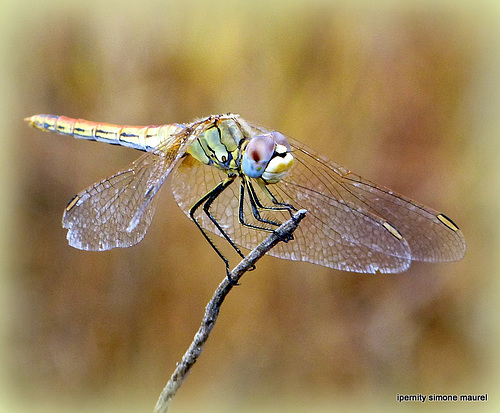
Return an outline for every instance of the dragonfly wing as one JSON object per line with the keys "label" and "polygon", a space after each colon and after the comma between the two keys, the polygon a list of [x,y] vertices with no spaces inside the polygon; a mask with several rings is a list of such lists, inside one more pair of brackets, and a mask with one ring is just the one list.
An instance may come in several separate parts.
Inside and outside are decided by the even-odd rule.
{"label": "dragonfly wing", "polygon": [[[304,208],[310,211],[316,226],[325,234],[343,233],[350,241],[355,241],[369,258],[369,253],[374,249],[390,256],[426,261],[453,261],[462,258],[465,252],[465,242],[462,234],[450,219],[436,211],[402,196],[382,186],[375,184],[320,156],[297,141],[290,140],[295,160],[291,173],[279,185],[283,199],[294,199],[296,207]],[[391,270],[391,265],[380,262],[380,270]],[[392,236],[392,240],[383,235],[384,231]],[[393,236],[393,228],[402,237]],[[404,250],[409,246],[409,255]],[[401,242],[401,247],[397,247],[397,242]],[[333,248],[332,253],[338,252]]]}
{"label": "dragonfly wing", "polygon": [[121,171],[109,178],[97,183],[83,191],[72,199],[65,210],[63,218],[63,227],[68,229],[67,238],[71,246],[79,249],[95,251],[103,251],[118,247],[128,247],[136,244],[142,240],[152,220],[155,210],[154,196],[160,188],[172,169],[184,153],[195,136],[176,136],[163,143],[151,153],[144,154],[128,168]]}

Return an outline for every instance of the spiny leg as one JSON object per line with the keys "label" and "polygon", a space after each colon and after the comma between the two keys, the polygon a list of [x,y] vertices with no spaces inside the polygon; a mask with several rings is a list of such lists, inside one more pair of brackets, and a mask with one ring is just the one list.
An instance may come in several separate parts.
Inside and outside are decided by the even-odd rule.
{"label": "spiny leg", "polygon": [[[274,204],[279,205],[278,207],[274,207],[264,206],[257,195],[251,182],[246,178],[242,178],[242,183],[240,188],[239,222],[243,225],[250,228],[267,231],[268,232],[274,232],[274,230],[268,228],[250,224],[245,222],[243,210],[244,202],[244,192],[246,187],[248,191],[250,203],[254,217],[258,221],[272,225],[279,226],[279,223],[262,218],[260,215],[259,209],[273,211],[280,211],[287,210],[293,218],[292,210],[296,211],[296,208],[289,204],[279,202],[266,186],[262,188],[268,195]],[[280,239],[284,242],[287,242],[293,239],[293,235],[289,238],[285,239]]]}
{"label": "spiny leg", "polygon": [[[223,182],[229,181],[223,188],[221,188],[219,192],[215,194],[205,202],[203,209],[206,214],[229,243],[233,248],[240,256],[241,258],[245,258],[244,254],[240,250],[233,241],[222,228],[215,218],[211,215],[210,210],[211,205],[224,189],[228,187],[234,180],[237,177],[235,176],[229,177]],[[231,283],[237,285],[229,275],[228,271],[228,278]],[[255,270],[255,264],[249,268],[249,272]]]}
{"label": "spiny leg", "polygon": [[[252,185],[243,178],[240,185],[239,211],[239,220],[240,224],[246,227],[271,232],[274,231],[266,227],[250,224],[245,222],[244,213],[244,197],[245,189]],[[249,192],[249,199],[253,215],[255,219],[259,221],[270,225],[279,226],[280,224],[276,222],[265,219],[261,217],[258,208],[264,209],[261,204],[259,200],[255,200],[250,191]]]}
{"label": "spiny leg", "polygon": [[217,247],[196,219],[194,215],[199,207],[203,204],[203,209],[205,213],[222,235],[241,258],[246,258],[233,241],[222,228],[215,218],[210,214],[210,207],[216,198],[235,180],[235,176],[230,176],[221,182],[193,205],[189,211],[190,218],[191,218],[206,239],[225,264],[227,276],[230,282],[234,283],[230,276],[229,262],[227,259]]}
{"label": "spiny leg", "polygon": [[212,190],[209,194],[210,195],[206,200],[204,204],[203,209],[206,214],[223,236],[230,244],[233,248],[240,256],[241,258],[245,258],[245,256],[236,245],[232,239],[230,238],[217,221],[210,212],[210,208],[212,204],[215,200],[222,192],[225,189],[234,181],[235,177],[228,177],[228,178]]}
{"label": "spiny leg", "polygon": [[259,208],[269,210],[285,210],[289,212],[291,217],[293,217],[293,212],[296,212],[297,210],[293,205],[286,203],[278,201],[274,194],[269,190],[269,185],[261,184],[259,185],[262,190],[271,200],[275,207],[265,206],[261,203],[253,187],[249,181],[248,185],[249,187],[249,191],[251,195],[255,200]]}

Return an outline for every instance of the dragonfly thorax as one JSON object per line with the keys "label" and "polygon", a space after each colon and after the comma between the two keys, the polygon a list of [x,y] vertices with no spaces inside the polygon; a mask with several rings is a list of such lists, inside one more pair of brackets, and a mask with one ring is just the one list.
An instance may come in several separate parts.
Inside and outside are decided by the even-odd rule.
{"label": "dragonfly thorax", "polygon": [[234,119],[225,119],[218,122],[214,122],[212,126],[199,135],[189,148],[188,153],[200,162],[227,171],[231,171],[237,174],[242,173],[250,178],[261,179],[267,184],[278,183],[290,169],[293,163],[293,156],[291,152],[291,147],[285,136],[278,132],[274,131],[253,136],[251,130],[246,129]]}
{"label": "dragonfly thorax", "polygon": [[192,143],[187,152],[197,160],[207,165],[211,165],[224,170],[238,169],[241,157],[240,150],[241,142],[245,139],[239,127],[233,119],[230,119],[215,123],[209,128],[199,135],[197,139]]}

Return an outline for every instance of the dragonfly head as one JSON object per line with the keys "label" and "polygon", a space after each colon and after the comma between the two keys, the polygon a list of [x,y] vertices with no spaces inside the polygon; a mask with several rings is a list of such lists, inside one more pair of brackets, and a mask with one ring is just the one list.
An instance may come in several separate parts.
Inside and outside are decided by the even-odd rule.
{"label": "dragonfly head", "polygon": [[242,157],[242,168],[244,173],[251,178],[261,178],[267,183],[275,183],[280,181],[292,166],[293,162],[293,156],[291,153],[291,147],[285,136],[278,132],[274,131],[269,133],[253,137],[248,143]]}

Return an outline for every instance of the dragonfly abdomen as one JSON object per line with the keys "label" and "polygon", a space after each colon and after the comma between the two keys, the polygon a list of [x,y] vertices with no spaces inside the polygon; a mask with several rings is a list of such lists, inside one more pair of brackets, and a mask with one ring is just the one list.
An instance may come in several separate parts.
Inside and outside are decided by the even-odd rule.
{"label": "dragonfly abdomen", "polygon": [[87,121],[82,119],[74,119],[63,116],[47,115],[35,115],[25,119],[31,126],[44,131],[56,132],[60,134],[74,136],[75,138],[91,140],[124,146],[144,151],[150,151],[157,147],[159,144],[180,130],[181,126],[176,124],[170,124],[159,126],[131,126],[117,125]]}

